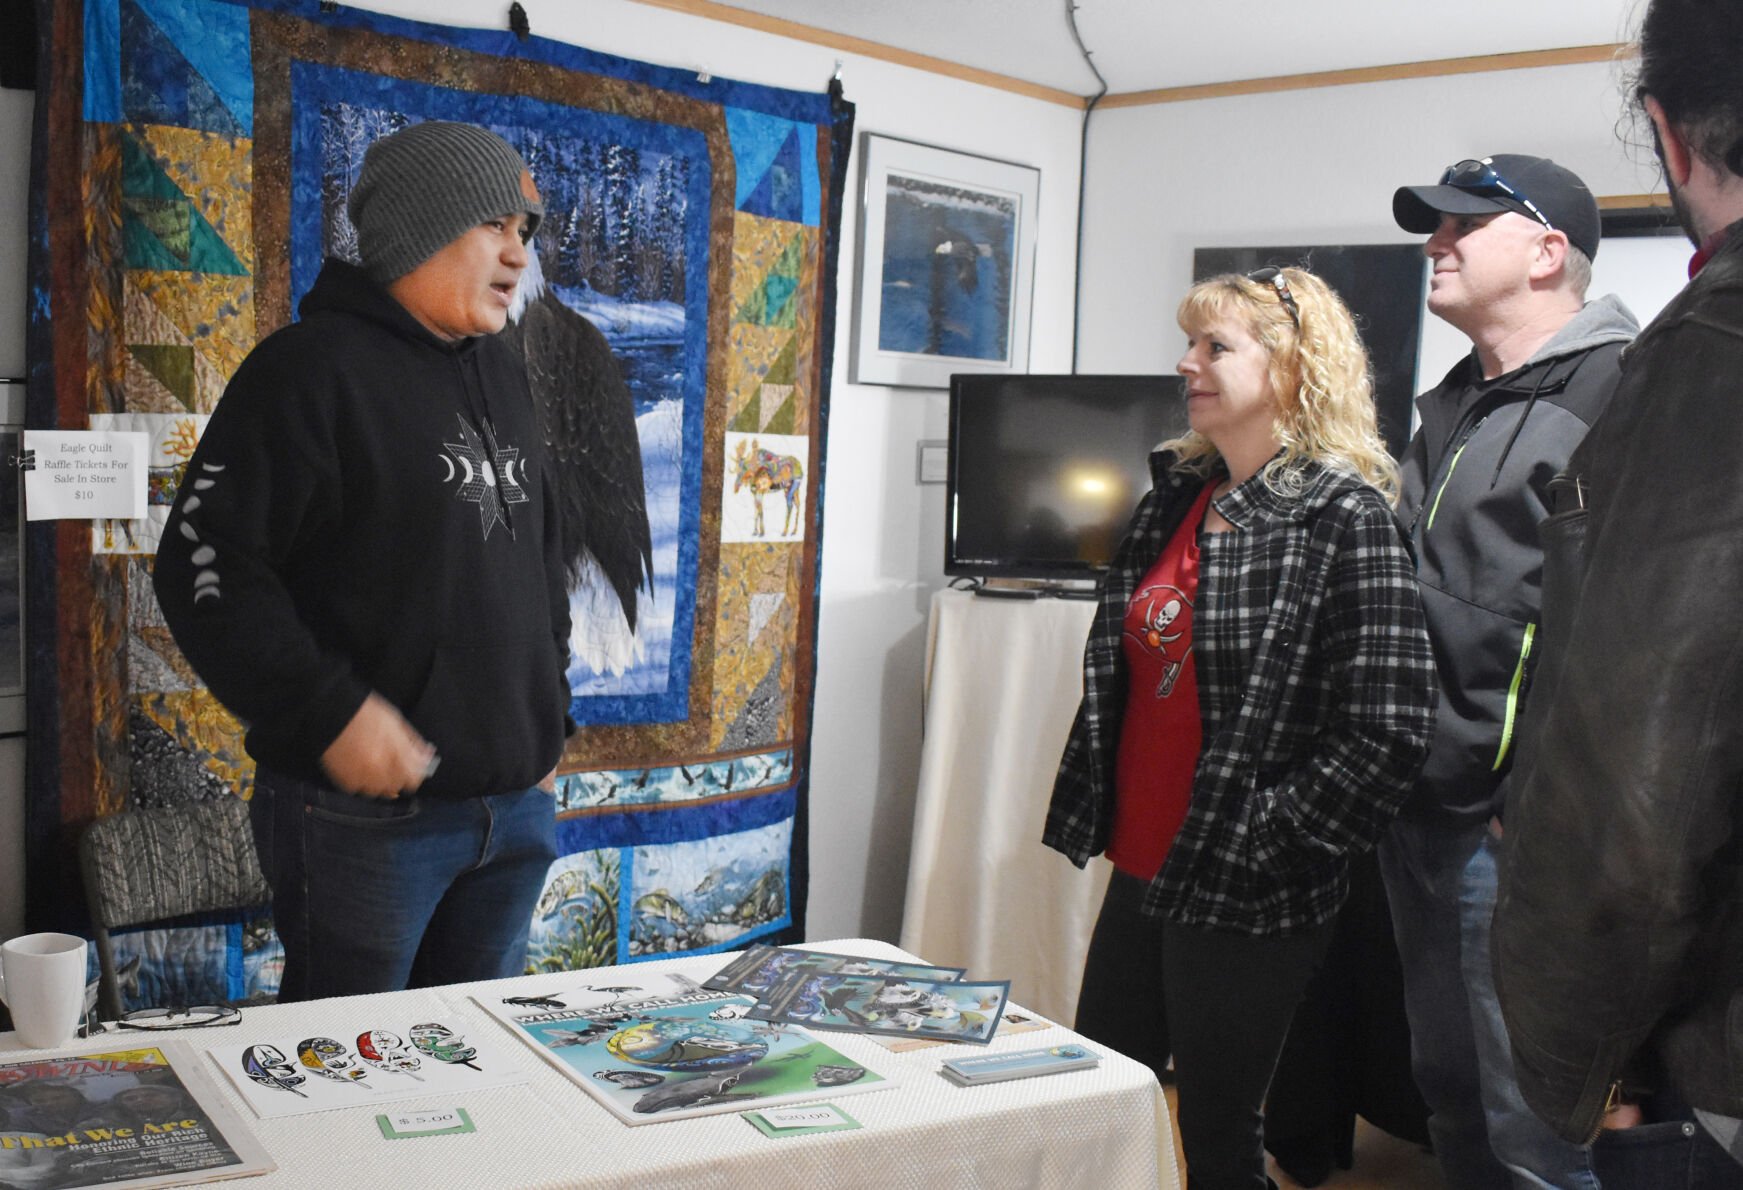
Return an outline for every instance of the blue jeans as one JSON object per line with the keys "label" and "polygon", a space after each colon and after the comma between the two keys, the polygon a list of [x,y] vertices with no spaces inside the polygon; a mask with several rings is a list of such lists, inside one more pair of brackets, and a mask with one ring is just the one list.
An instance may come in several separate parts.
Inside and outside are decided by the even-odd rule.
{"label": "blue jeans", "polygon": [[274,920],[286,953],[279,1000],[292,1001],[511,976],[523,973],[531,914],[556,853],[553,796],[537,787],[505,794],[461,799],[360,797],[261,769],[251,804],[251,821],[264,872],[274,892]]}
{"label": "blue jeans", "polygon": [[1399,819],[1380,845],[1380,860],[1404,971],[1406,1010],[1412,1032],[1412,1064],[1416,1082],[1430,1110],[1428,1126],[1438,1158],[1454,1190],[1513,1186],[1535,1188],[1597,1188],[1590,1150],[1561,1140],[1528,1110],[1516,1085],[1510,1046],[1497,1001],[1490,964],[1490,929],[1497,893],[1496,844],[1485,825]]}
{"label": "blue jeans", "polygon": [[1593,1145],[1594,1167],[1607,1190],[1736,1190],[1743,1185],[1743,1166],[1708,1129],[1693,1120],[1693,1112],[1679,1104],[1666,1104],[1674,1096],[1661,1093],[1648,1103],[1648,1108],[1669,1109],[1670,1118],[1616,1131],[1604,1131]]}

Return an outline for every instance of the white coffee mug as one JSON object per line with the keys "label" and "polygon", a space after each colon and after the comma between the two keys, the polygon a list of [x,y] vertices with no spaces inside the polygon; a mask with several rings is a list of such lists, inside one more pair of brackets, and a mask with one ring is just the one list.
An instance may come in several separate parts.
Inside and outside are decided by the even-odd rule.
{"label": "white coffee mug", "polygon": [[86,985],[86,942],[80,937],[59,933],[38,933],[17,937],[0,945],[0,999],[8,1008],[19,1040],[27,1047],[41,1049],[60,1047],[73,1040],[83,1011],[84,992]]}

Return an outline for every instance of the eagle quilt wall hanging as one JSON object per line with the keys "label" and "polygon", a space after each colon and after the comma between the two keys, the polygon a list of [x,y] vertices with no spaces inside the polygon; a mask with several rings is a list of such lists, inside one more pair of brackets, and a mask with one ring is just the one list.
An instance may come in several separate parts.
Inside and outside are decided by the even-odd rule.
{"label": "eagle quilt wall hanging", "polygon": [[[230,375],[259,339],[290,320],[325,256],[356,257],[345,201],[372,140],[428,118],[484,124],[519,149],[541,189],[547,213],[506,334],[524,355],[573,531],[571,713],[580,726],[558,769],[559,851],[530,929],[531,970],[600,965],[800,933],[804,913],[806,800],[838,230],[853,111],[838,93],[797,93],[633,62],[538,37],[435,26],[304,0],[40,0],[41,68],[32,161],[28,423],[32,428],[141,430],[152,444],[149,515],[138,520],[38,522],[27,541],[29,683],[27,915],[34,930],[82,925],[74,842],[85,823],[125,808],[252,794],[241,725],[213,699],[172,645],[149,582],[157,536],[193,448]],[[116,937],[141,1002],[192,991],[241,997],[277,986],[270,920],[215,917]],[[472,464],[463,450],[427,462],[461,486]]]}

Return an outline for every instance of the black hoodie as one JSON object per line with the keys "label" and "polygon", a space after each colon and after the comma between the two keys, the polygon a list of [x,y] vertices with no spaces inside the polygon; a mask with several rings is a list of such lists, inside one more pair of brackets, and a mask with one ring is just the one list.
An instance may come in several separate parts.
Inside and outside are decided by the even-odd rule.
{"label": "black hoodie", "polygon": [[299,308],[301,319],[264,339],[236,371],[186,471],[158,551],[154,589],[178,645],[212,693],[247,725],[247,749],[257,762],[304,779],[322,780],[319,759],[372,690],[391,701],[438,751],[442,765],[420,791],[439,796],[474,796],[529,787],[550,772],[562,749],[567,708],[568,608],[534,410],[521,363],[494,336],[442,342],[357,267],[329,260]]}

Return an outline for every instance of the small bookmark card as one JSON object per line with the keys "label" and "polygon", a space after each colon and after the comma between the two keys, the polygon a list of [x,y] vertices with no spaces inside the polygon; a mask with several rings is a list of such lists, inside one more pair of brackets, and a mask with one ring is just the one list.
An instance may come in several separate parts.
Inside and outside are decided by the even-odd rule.
{"label": "small bookmark card", "polygon": [[766,1109],[743,1113],[744,1117],[767,1136],[780,1137],[808,1135],[822,1132],[859,1129],[862,1125],[833,1104],[807,1104],[790,1107]]}
{"label": "small bookmark card", "polygon": [[941,1074],[961,1085],[974,1085],[1064,1072],[1092,1067],[1099,1063],[1099,1054],[1080,1044],[1070,1044],[946,1060],[942,1063]]}
{"label": "small bookmark card", "polygon": [[464,1108],[445,1108],[377,1115],[376,1119],[384,1137],[395,1139],[475,1132],[475,1126]]}

